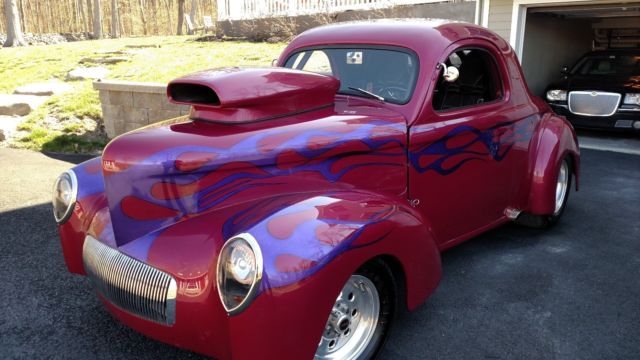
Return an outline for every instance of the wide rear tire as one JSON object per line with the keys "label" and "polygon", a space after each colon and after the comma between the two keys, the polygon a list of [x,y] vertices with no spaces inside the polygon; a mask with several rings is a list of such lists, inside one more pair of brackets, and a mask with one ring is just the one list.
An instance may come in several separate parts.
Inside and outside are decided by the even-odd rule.
{"label": "wide rear tire", "polygon": [[556,224],[564,213],[568,200],[571,188],[572,174],[572,169],[570,160],[568,157],[563,159],[560,165],[556,182],[555,201],[554,212],[550,215],[534,215],[526,213],[522,213],[517,219],[516,222],[529,227],[538,228],[547,228]]}

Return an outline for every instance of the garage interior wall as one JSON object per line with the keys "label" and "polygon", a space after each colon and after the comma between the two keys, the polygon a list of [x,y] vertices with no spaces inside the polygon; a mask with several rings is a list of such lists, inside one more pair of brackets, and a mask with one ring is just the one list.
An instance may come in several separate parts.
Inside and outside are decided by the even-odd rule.
{"label": "garage interior wall", "polygon": [[591,21],[582,19],[562,19],[554,16],[543,14],[527,14],[522,60],[522,67],[529,87],[535,95],[542,96],[547,85],[561,77],[561,70],[563,66],[571,66],[586,52],[590,51],[592,46],[593,32],[591,25]]}

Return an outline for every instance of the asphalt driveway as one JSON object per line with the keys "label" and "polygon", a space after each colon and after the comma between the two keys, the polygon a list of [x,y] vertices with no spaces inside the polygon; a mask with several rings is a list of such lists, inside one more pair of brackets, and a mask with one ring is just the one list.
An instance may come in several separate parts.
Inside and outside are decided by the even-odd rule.
{"label": "asphalt driveway", "polygon": [[[572,193],[565,217],[553,230],[540,231],[508,225],[482,235],[443,254],[444,278],[436,293],[415,312],[402,315],[396,323],[383,355],[385,359],[637,359],[640,352],[640,156],[606,151],[583,150],[583,173],[580,192]],[[200,356],[150,340],[119,324],[108,315],[84,278],[68,274],[64,265],[49,202],[51,185],[55,177],[72,164],[36,153],[0,148],[0,357],[5,358],[47,358],[162,359],[196,358]]]}

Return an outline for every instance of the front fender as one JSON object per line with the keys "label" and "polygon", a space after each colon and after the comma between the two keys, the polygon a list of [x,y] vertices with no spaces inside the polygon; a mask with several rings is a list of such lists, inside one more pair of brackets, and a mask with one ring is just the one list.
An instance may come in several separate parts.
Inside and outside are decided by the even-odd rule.
{"label": "front fender", "polygon": [[555,205],[555,187],[561,161],[568,156],[571,160],[572,170],[575,176],[576,191],[578,189],[579,181],[580,156],[577,137],[573,128],[564,118],[547,113],[543,118],[539,127],[535,141],[535,151],[530,152],[530,168],[531,190],[529,195],[527,212],[537,215],[547,215],[553,213]]}
{"label": "front fender", "polygon": [[107,206],[107,202],[104,192],[104,184],[100,157],[96,157],[80,164],[72,168],[76,176],[78,183],[78,189],[77,200],[71,216],[66,222],[58,226],[58,230],[62,247],[64,259],[68,269],[71,273],[85,274],[84,268],[82,262],[82,248],[86,234],[93,219],[95,214],[98,210]]}
{"label": "front fender", "polygon": [[[428,226],[420,218],[402,199],[391,199],[367,193],[338,193],[325,196],[315,196],[285,207],[244,229],[255,237],[263,251],[264,269],[261,293],[245,311],[231,318],[230,331],[234,358],[312,358],[336,296],[350,275],[370,259],[380,256],[392,257],[400,264],[403,273],[401,281],[406,284],[406,304],[409,309],[415,308],[436,288],[441,275],[441,269],[439,253]],[[253,346],[243,346],[248,328],[271,329],[252,337]],[[259,206],[251,211],[260,211]]]}

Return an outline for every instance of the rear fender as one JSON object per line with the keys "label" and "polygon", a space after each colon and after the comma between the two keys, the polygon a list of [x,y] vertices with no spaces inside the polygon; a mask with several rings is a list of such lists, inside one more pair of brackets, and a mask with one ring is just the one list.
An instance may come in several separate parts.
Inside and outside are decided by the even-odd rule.
{"label": "rear fender", "polygon": [[[401,280],[406,290],[406,304],[409,309],[417,308],[436,287],[441,276],[440,256],[429,227],[420,218],[418,214],[400,199],[393,200],[375,195],[359,193],[342,193],[309,198],[277,211],[246,230],[256,238],[263,253],[264,270],[261,294],[243,313],[233,316],[230,322],[231,340],[240,339],[238,344],[234,344],[234,358],[311,358],[314,354],[328,315],[340,290],[351,274],[368,261],[379,256],[391,257],[399,263],[403,273]],[[234,333],[245,333],[248,327],[273,330],[261,335],[255,347],[241,346],[243,336],[233,336]],[[292,323],[299,329],[291,331]],[[275,341],[281,345],[272,346]]]}
{"label": "rear fender", "polygon": [[572,126],[564,118],[551,114],[545,114],[537,132],[535,151],[530,152],[530,166],[531,189],[529,196],[527,212],[537,215],[547,215],[553,213],[555,205],[555,188],[561,161],[568,157],[571,162],[572,171],[575,177],[576,191],[579,187],[580,156],[576,134]]}

